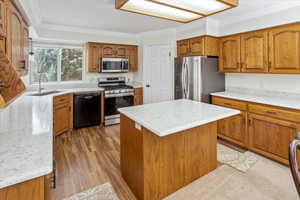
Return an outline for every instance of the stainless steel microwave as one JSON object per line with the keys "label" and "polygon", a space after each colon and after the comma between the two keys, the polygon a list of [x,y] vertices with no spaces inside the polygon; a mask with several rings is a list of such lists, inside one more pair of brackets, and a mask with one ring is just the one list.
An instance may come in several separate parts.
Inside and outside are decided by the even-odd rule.
{"label": "stainless steel microwave", "polygon": [[126,72],[130,71],[129,70],[129,59],[125,58],[102,58],[101,72],[106,73]]}

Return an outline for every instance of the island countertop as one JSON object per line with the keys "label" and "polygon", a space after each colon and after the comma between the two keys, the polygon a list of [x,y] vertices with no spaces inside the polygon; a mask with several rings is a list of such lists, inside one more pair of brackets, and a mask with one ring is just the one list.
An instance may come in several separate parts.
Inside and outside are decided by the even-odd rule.
{"label": "island countertop", "polygon": [[159,136],[164,136],[168,135],[202,125],[215,121],[236,115],[240,114],[240,111],[204,103],[188,100],[174,100],[164,102],[131,107],[121,108],[119,109],[120,113],[126,116],[154,133]]}

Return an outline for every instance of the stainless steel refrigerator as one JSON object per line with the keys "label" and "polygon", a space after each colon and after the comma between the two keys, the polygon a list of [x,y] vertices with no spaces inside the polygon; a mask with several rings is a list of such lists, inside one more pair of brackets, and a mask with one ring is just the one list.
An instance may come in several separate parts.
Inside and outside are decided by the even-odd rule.
{"label": "stainless steel refrigerator", "polygon": [[197,56],[192,57],[181,57],[175,58],[174,81],[175,81],[174,88],[174,95],[175,99],[189,99],[203,102],[207,103],[211,103],[210,93],[217,92],[225,91],[225,74],[221,72],[218,72],[218,58],[213,57]]}

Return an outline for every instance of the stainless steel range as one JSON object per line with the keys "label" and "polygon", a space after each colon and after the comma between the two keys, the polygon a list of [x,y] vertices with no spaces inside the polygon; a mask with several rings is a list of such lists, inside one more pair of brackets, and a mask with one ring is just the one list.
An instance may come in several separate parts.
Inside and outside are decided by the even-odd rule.
{"label": "stainless steel range", "polygon": [[134,88],[131,86],[126,85],[126,78],[124,77],[108,77],[106,78],[99,78],[98,81],[98,87],[104,88],[105,96],[105,105],[104,109],[105,117],[105,125],[109,125],[116,124],[120,123],[120,114],[117,109],[124,107],[133,106],[134,104]]}

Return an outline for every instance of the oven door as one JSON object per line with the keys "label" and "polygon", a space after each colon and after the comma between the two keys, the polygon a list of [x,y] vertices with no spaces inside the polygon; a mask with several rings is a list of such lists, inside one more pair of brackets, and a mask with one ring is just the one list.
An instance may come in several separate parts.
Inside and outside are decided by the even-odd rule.
{"label": "oven door", "polygon": [[113,97],[115,96],[109,97],[111,96],[105,97],[105,125],[118,124],[120,121],[120,114],[118,110],[120,108],[132,106],[134,105],[134,95],[130,95],[126,96],[121,96]]}
{"label": "oven door", "polygon": [[[102,68],[101,72],[105,72],[109,73],[116,72],[127,72],[128,70],[128,59],[118,58],[102,58]],[[127,71],[126,68],[126,62],[127,64]]]}

